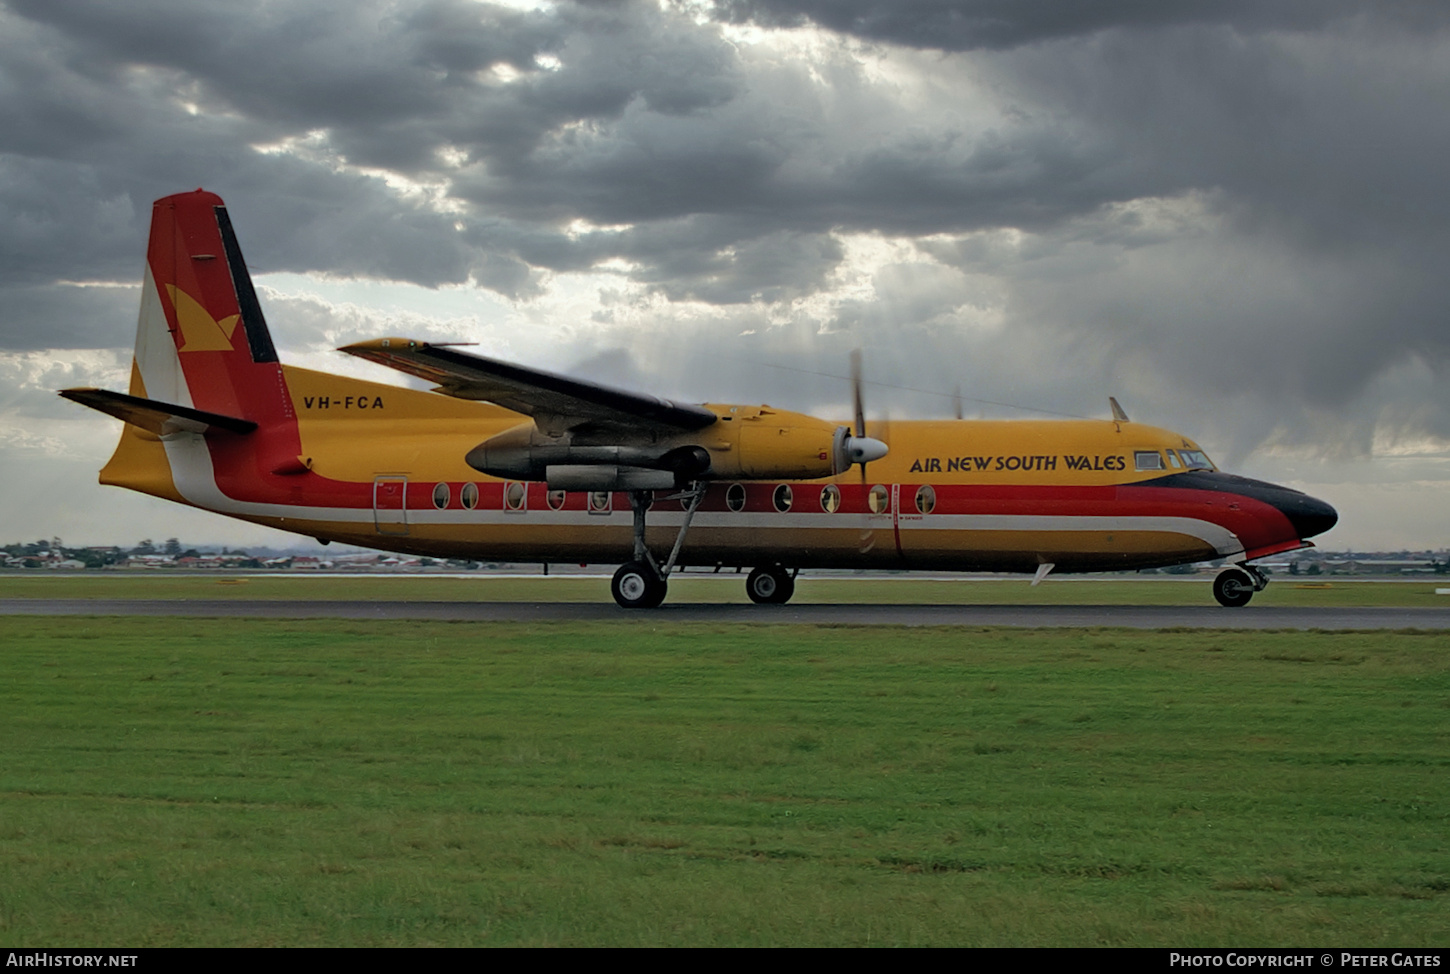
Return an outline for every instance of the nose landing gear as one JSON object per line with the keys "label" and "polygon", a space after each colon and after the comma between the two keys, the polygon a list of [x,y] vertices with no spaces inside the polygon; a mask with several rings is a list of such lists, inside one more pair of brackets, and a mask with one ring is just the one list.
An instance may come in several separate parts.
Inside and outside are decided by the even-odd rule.
{"label": "nose landing gear", "polygon": [[1237,608],[1248,604],[1255,592],[1264,590],[1269,581],[1268,576],[1256,566],[1244,565],[1226,569],[1217,576],[1213,584],[1214,596],[1221,606]]}

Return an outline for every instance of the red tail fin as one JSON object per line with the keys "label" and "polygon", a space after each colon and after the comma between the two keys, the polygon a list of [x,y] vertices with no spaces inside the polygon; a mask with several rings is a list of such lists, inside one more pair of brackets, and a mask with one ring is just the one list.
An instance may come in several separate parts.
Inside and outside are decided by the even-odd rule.
{"label": "red tail fin", "polygon": [[[148,298],[155,302],[149,323],[144,301],[137,356],[143,379],[150,388],[153,378],[170,387],[178,377],[189,394],[190,405],[202,410],[246,418],[264,427],[295,419],[277,356],[224,204],[217,195],[199,190],[163,198],[154,204],[148,256]],[[157,341],[161,317],[175,347],[175,356],[142,353],[146,340]],[[148,365],[160,370],[167,359],[179,366],[180,377],[148,376]],[[167,398],[163,389],[150,390],[154,398]]]}

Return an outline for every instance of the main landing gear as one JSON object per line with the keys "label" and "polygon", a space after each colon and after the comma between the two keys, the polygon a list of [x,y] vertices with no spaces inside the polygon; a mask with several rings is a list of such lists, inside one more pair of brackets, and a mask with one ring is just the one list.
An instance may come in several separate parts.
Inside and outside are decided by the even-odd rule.
{"label": "main landing gear", "polygon": [[1216,600],[1224,607],[1240,607],[1247,605],[1255,592],[1263,590],[1269,582],[1268,576],[1257,567],[1246,564],[1225,569],[1214,579],[1213,592]]}
{"label": "main landing gear", "polygon": [[661,577],[653,565],[641,562],[631,561],[620,567],[612,578],[611,593],[618,604],[625,608],[655,608],[662,603],[667,593],[667,581]]}
{"label": "main landing gear", "polygon": [[794,590],[794,576],[778,564],[770,567],[756,568],[748,576],[746,582],[747,595],[755,604],[784,604],[792,597]]}
{"label": "main landing gear", "polygon": [[616,571],[611,584],[611,592],[617,604],[624,608],[655,608],[662,603],[667,593],[667,579],[674,566],[695,512],[704,496],[708,485],[700,483],[664,499],[684,501],[685,517],[669,557],[663,567],[657,563],[645,544],[646,513],[653,501],[653,491],[631,491],[629,495],[633,516],[634,541],[633,560],[623,565]]}
{"label": "main landing gear", "polygon": [[[629,609],[657,608],[667,596],[668,577],[674,567],[695,512],[704,496],[707,485],[698,484],[663,499],[684,501],[685,517],[667,561],[660,567],[645,544],[646,513],[654,500],[651,491],[633,491],[629,494],[633,517],[634,538],[633,559],[617,569],[611,583],[611,594],[619,606]],[[796,575],[777,564],[754,569],[747,577],[746,588],[749,599],[758,604],[784,604],[793,596]]]}

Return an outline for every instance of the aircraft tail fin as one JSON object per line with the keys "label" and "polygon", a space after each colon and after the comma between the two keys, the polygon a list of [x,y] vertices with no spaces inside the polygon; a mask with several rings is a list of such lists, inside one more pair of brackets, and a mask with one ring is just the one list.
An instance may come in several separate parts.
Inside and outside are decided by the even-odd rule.
{"label": "aircraft tail fin", "polygon": [[101,481],[189,503],[178,485],[175,456],[166,444],[185,434],[205,435],[210,458],[193,464],[192,477],[211,482],[222,476],[232,487],[272,474],[290,475],[308,468],[300,457],[300,435],[286,374],[281,366],[222,199],[201,189],[160,199],[154,203],[132,369],[128,394],[92,389],[63,390],[61,395],[127,422],[113,458],[101,472]]}
{"label": "aircraft tail fin", "polygon": [[154,204],[130,395],[266,425],[295,419],[275,349],[223,200],[214,194],[201,190],[162,198]]}

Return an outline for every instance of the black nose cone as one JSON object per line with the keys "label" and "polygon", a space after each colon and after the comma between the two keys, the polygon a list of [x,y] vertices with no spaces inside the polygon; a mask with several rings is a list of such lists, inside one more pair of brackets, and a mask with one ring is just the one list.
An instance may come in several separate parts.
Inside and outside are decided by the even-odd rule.
{"label": "black nose cone", "polygon": [[1285,516],[1299,539],[1306,539],[1329,531],[1338,522],[1338,514],[1329,504],[1294,489],[1241,476],[1214,471],[1190,471],[1159,478],[1153,482],[1166,486],[1211,491],[1232,495],[1236,494],[1272,506]]}
{"label": "black nose cone", "polygon": [[1294,494],[1287,497],[1276,498],[1276,504],[1290,521],[1301,539],[1306,539],[1326,532],[1335,526],[1338,520],[1338,515],[1334,508],[1322,501],[1304,494]]}

